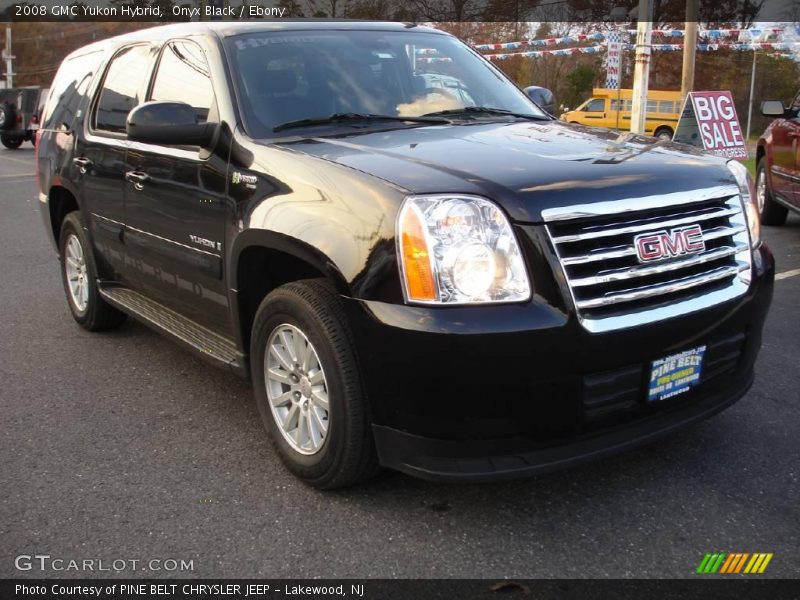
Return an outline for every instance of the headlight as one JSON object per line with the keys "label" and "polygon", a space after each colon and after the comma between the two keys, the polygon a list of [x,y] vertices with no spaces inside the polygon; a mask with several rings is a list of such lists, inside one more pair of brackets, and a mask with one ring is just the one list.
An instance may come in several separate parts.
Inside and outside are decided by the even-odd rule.
{"label": "headlight", "polygon": [[519,246],[507,218],[495,204],[485,198],[457,195],[408,196],[401,208],[398,218],[397,236],[402,275],[407,301],[424,303],[453,304],[515,302],[526,301],[531,297],[531,288]]}
{"label": "headlight", "polygon": [[745,212],[750,236],[751,244],[753,248],[757,247],[761,242],[760,218],[755,197],[753,181],[746,167],[736,160],[732,160],[727,163],[729,169],[734,176],[739,187],[742,204]]}

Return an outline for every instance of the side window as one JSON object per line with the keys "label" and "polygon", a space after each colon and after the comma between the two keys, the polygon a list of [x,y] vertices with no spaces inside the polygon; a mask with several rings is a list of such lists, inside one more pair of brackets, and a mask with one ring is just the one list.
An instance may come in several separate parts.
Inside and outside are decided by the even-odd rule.
{"label": "side window", "polygon": [[675,103],[671,101],[659,101],[659,112],[664,113],[671,113],[675,112],[674,107]]}
{"label": "side window", "polygon": [[611,99],[611,109],[609,110],[616,111],[618,110],[623,111],[630,111],[631,107],[630,100],[624,100]]}
{"label": "side window", "polygon": [[128,114],[140,101],[139,92],[145,79],[149,73],[150,53],[150,46],[134,46],[123,50],[113,58],[104,80],[100,97],[96,107],[93,123],[94,129],[117,133],[125,133],[125,125]]}
{"label": "side window", "polygon": [[603,112],[604,108],[605,100],[601,98],[597,98],[590,101],[586,106],[584,111],[589,112]]}
{"label": "side window", "polygon": [[646,112],[649,113],[653,113],[657,112],[657,109],[658,105],[657,101],[652,100],[648,100],[646,104]]}
{"label": "side window", "polygon": [[81,100],[85,94],[94,74],[100,63],[103,56],[102,52],[94,52],[65,60],[59,69],[54,79],[42,118],[42,128],[48,129],[71,128]]}
{"label": "side window", "polygon": [[162,53],[152,91],[149,100],[162,101],[183,102],[192,106],[195,110],[201,123],[206,122],[214,102],[214,95],[210,77],[210,72],[201,48],[192,42],[176,41],[166,45]]}

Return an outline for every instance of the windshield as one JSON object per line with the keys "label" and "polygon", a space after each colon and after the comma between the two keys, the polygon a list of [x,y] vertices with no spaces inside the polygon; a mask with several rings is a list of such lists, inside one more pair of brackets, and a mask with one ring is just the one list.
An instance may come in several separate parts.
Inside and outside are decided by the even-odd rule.
{"label": "windshield", "polygon": [[[531,117],[548,118],[523,93],[466,45],[451,36],[419,32],[351,31],[290,31],[245,34],[228,38],[226,42],[234,65],[246,128],[252,137],[268,137],[287,134],[274,132],[273,128],[289,122],[346,113],[403,117],[418,117],[432,113],[474,106],[494,108]],[[338,122],[309,125],[318,136],[320,127],[341,128],[343,123]],[[370,121],[371,125],[386,126],[387,121]],[[486,118],[505,118],[496,114]]]}

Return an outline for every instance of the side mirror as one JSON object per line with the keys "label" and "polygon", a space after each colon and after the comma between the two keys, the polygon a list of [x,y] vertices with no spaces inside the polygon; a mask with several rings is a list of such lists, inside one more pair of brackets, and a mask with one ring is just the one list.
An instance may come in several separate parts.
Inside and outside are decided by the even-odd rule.
{"label": "side mirror", "polygon": [[769,117],[783,117],[786,112],[782,101],[771,100],[762,102],[761,107],[761,115]]}
{"label": "side mirror", "polygon": [[151,101],[142,104],[132,110],[128,116],[126,126],[127,135],[130,140],[153,144],[206,146],[211,142],[216,128],[216,124],[210,123],[198,123],[198,116],[194,108],[186,103],[176,102],[166,102]]}
{"label": "side mirror", "polygon": [[525,94],[535,103],[549,114],[553,115],[556,109],[555,104],[556,104],[554,94],[549,89],[537,86],[530,86],[523,89]]}

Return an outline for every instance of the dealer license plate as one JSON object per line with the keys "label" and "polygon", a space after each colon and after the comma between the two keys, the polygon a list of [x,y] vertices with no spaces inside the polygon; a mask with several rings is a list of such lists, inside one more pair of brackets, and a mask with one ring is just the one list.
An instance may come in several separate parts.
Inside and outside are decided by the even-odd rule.
{"label": "dealer license plate", "polygon": [[700,382],[704,356],[707,346],[702,346],[665,357],[652,362],[649,382],[648,401],[653,402],[668,399],[685,393]]}

